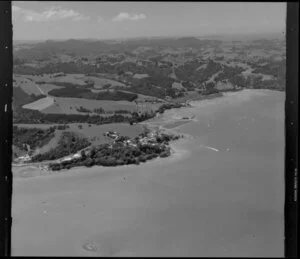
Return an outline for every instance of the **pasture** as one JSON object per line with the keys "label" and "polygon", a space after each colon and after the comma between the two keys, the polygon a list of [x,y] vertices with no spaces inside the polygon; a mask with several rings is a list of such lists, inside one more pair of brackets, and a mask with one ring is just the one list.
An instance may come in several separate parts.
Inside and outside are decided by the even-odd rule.
{"label": "pasture", "polygon": [[[86,123],[72,123],[68,124],[70,128],[63,131],[72,131],[77,133],[82,134],[87,138],[95,145],[105,143],[109,143],[110,139],[104,136],[103,137],[103,133],[110,131],[115,131],[119,132],[123,136],[127,136],[133,138],[137,136],[144,131],[144,125],[138,124],[131,125],[124,123],[117,123],[98,125],[90,125]],[[49,143],[39,150],[41,152],[45,152],[56,145],[60,135],[62,131],[57,130],[55,136]],[[37,128],[46,129],[56,125],[52,124],[14,124],[19,127],[30,128]]]}
{"label": "pasture", "polygon": [[[125,136],[129,136],[127,137],[133,138],[137,136],[144,131],[144,126],[139,124],[131,125],[123,123],[104,124],[102,125],[93,125],[89,126],[88,124],[73,123],[75,124],[69,124],[70,128],[68,130],[80,133],[84,135],[86,137],[90,139],[94,146],[95,145],[96,145],[104,143],[110,143],[111,139],[102,135],[108,131],[116,131],[121,134],[119,135]],[[82,127],[81,129],[77,126],[81,125]]]}
{"label": "pasture", "polygon": [[53,82],[68,83],[80,85],[86,85],[85,79],[86,80],[85,76],[82,74],[64,74],[61,76],[55,76],[55,74],[43,74],[45,75],[33,76],[33,77],[36,82],[42,81],[43,82]]}
{"label": "pasture", "polygon": [[184,88],[181,83],[175,82],[172,84],[172,88],[176,89],[180,89]]}
{"label": "pasture", "polygon": [[96,77],[97,76],[85,76],[85,80],[93,81],[95,85],[94,84],[94,88],[98,89],[102,89],[104,86],[109,85],[111,86],[108,88],[121,87],[125,87],[123,88],[129,87],[123,83],[120,82],[112,79]]}
{"label": "pasture", "polygon": [[48,96],[44,98],[42,98],[34,102],[27,104],[23,105],[23,108],[28,109],[41,111],[41,110],[45,109],[50,106],[54,103],[54,99]]}
{"label": "pasture", "polygon": [[144,112],[148,111],[149,113],[152,109],[154,111],[162,104],[150,103],[145,102],[137,105],[135,102],[123,101],[118,101],[96,100],[90,100],[79,98],[67,98],[55,97],[55,102],[51,105],[40,111],[43,113],[48,113],[71,114],[82,114],[76,110],[82,107],[92,111],[95,109],[103,108],[106,111],[127,110],[131,112],[137,112],[139,111]]}
{"label": "pasture", "polygon": [[133,78],[138,79],[146,78],[150,76],[147,74],[134,74]]}
{"label": "pasture", "polygon": [[43,93],[47,95],[49,91],[53,90],[54,89],[59,89],[63,87],[61,87],[56,85],[50,84],[41,84],[37,86],[41,89],[41,90]]}
{"label": "pasture", "polygon": [[21,87],[24,92],[30,95],[34,94],[35,95],[39,95],[43,94],[35,83],[26,75],[14,75],[13,78],[15,81],[13,84],[14,87]]}

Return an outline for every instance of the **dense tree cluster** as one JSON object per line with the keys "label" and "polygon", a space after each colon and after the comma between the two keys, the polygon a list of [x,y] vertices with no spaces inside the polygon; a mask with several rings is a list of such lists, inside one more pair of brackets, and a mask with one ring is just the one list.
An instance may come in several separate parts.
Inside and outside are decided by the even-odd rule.
{"label": "dense tree cluster", "polygon": [[190,81],[199,84],[206,81],[212,77],[210,76],[212,76],[221,70],[222,70],[222,66],[218,63],[211,60],[210,59],[207,63],[201,62],[197,60],[193,60],[193,61],[186,63],[183,65],[175,69],[175,73],[178,79],[182,80],[183,81]]}
{"label": "dense tree cluster", "polygon": [[151,85],[150,83],[144,83],[146,84],[142,84],[130,87],[128,90],[132,92],[149,96],[160,98],[164,98],[166,95],[166,94],[165,90],[159,87]]}
{"label": "dense tree cluster", "polygon": [[131,92],[136,93],[162,98],[166,97],[167,96],[174,96],[175,98],[177,91],[173,89],[172,90],[172,85],[175,80],[165,75],[164,75],[163,71],[159,70],[155,75],[146,77],[146,78],[137,79],[133,78],[129,79],[129,81],[131,85],[131,87],[127,89],[127,90]]}
{"label": "dense tree cluster", "polygon": [[275,78],[273,79],[267,80],[263,80],[262,84],[262,88],[264,87],[268,89],[283,90],[285,90],[286,84],[286,60],[284,59],[280,61],[273,61],[261,66],[254,65],[255,69],[251,72],[255,73],[259,73],[264,74],[271,75]]}
{"label": "dense tree cluster", "polygon": [[[88,88],[93,88],[94,86],[94,82],[90,80],[85,80],[85,85],[75,84],[68,82],[60,82],[54,81],[46,82],[49,84],[51,84],[59,86],[70,89],[79,88],[87,89]],[[47,83],[41,81],[39,82],[42,83]]]}
{"label": "dense tree cluster", "polygon": [[92,111],[81,106],[78,108],[76,106],[76,110],[79,112],[86,113],[91,113]]}
{"label": "dense tree cluster", "polygon": [[30,148],[30,150],[33,150],[37,148],[37,147],[41,147],[47,144],[54,136],[56,127],[51,127],[45,130],[44,129],[36,128],[27,128],[23,127],[13,126],[13,145],[17,146],[18,148],[22,150],[28,151],[28,145]]}
{"label": "dense tree cluster", "polygon": [[235,77],[240,75],[244,70],[243,68],[237,66],[233,67],[229,66],[224,66],[222,72],[217,75],[215,79],[216,83],[218,81],[223,81],[227,79],[228,80],[231,82],[233,80],[235,80]]}
{"label": "dense tree cluster", "polygon": [[66,125],[61,125],[53,126],[54,128],[60,130],[64,130],[70,128],[70,126],[65,124]]}
{"label": "dense tree cluster", "polygon": [[[69,168],[77,166],[83,166],[90,167],[94,165],[109,166],[115,166],[133,164],[138,164],[152,159],[158,157],[166,157],[170,155],[170,148],[166,145],[154,144],[156,145],[144,144],[145,145],[139,144],[136,147],[132,146],[127,146],[120,143],[121,141],[117,141],[117,142],[110,146],[109,144],[103,144],[93,148],[88,152],[81,152],[81,157],[74,159],[70,161],[64,161],[61,163],[53,163],[49,165],[50,169],[53,170],[69,169]],[[162,143],[166,144],[170,141],[180,138],[177,136],[172,136],[164,134],[157,139],[158,143]],[[122,141],[127,139],[127,137],[123,137]]]}
{"label": "dense tree cluster", "polygon": [[128,110],[120,109],[116,110],[115,109],[114,113],[119,114],[127,114],[132,113]]}
{"label": "dense tree cluster", "polygon": [[255,67],[253,71],[251,72],[255,73],[258,73],[270,75],[274,76],[276,78],[284,77],[286,72],[286,60],[283,60],[279,61],[271,61],[267,62],[267,64],[261,66],[253,64],[252,66]]}
{"label": "dense tree cluster", "polygon": [[209,95],[219,93],[219,90],[214,88],[209,88],[211,89],[206,89],[202,91],[201,92],[202,95]]}
{"label": "dense tree cluster", "polygon": [[76,152],[85,148],[91,145],[91,143],[85,138],[73,132],[68,132],[64,131],[66,132],[62,132],[62,135],[58,142],[58,145],[54,148],[51,149],[47,152],[33,156],[31,161],[34,162],[38,162],[46,160],[53,160],[61,158],[68,155],[76,153]]}
{"label": "dense tree cluster", "polygon": [[185,105],[178,103],[167,103],[162,105],[161,105],[158,110],[158,112],[162,114],[163,112],[164,114],[164,111],[169,109],[178,108],[185,107]]}
{"label": "dense tree cluster", "polygon": [[123,100],[130,101],[130,102],[136,99],[137,98],[137,94],[120,91],[104,91],[96,93],[91,91],[90,89],[81,87],[66,87],[58,89],[54,89],[48,92],[48,94],[53,96],[60,97],[79,98],[97,100],[106,100],[119,101]]}
{"label": "dense tree cluster", "polygon": [[104,110],[104,109],[100,107],[101,108],[96,108],[92,111],[81,106],[78,108],[75,109],[79,112],[86,113],[93,113],[91,112],[102,114],[131,114],[131,111],[122,109],[112,111],[108,110]]}
{"label": "dense tree cluster", "polygon": [[190,81],[184,81],[181,83],[183,87],[184,87],[188,90],[191,91],[189,90],[194,90],[196,87],[194,83]]}
{"label": "dense tree cluster", "polygon": [[96,107],[93,111],[94,113],[98,113],[101,114],[105,113],[105,110],[101,107],[97,108]]}

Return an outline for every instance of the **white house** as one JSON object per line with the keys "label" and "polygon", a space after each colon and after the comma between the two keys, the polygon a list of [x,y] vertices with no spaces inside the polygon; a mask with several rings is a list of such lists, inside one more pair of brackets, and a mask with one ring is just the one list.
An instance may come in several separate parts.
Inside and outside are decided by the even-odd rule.
{"label": "white house", "polygon": [[63,159],[62,158],[62,162],[67,161],[71,161],[73,159],[71,157],[67,157]]}
{"label": "white house", "polygon": [[25,162],[26,161],[30,161],[31,159],[31,158],[27,153],[26,155],[18,157],[18,160]]}
{"label": "white house", "polygon": [[80,158],[81,156],[81,154],[75,154],[74,153],[73,158]]}

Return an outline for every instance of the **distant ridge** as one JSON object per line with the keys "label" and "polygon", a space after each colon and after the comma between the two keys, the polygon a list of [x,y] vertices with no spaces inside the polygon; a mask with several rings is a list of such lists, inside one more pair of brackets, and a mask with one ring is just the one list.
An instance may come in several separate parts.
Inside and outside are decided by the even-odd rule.
{"label": "distant ridge", "polygon": [[[49,40],[28,43],[28,41],[24,41],[22,43],[19,41],[14,44],[17,47],[13,49],[19,58],[27,59],[43,57],[50,57],[51,55],[62,54],[71,54],[80,56],[99,55],[106,52],[119,51],[132,51],[139,47],[153,47],[164,48],[168,47],[183,48],[201,48],[205,46],[216,46],[223,41],[232,40],[244,41],[245,40],[264,40],[279,39],[284,40],[284,33],[268,33],[270,34],[226,35],[215,35],[195,37],[194,36],[174,37],[141,37],[137,38],[108,40],[86,39]],[[23,44],[24,48],[20,47]]]}
{"label": "distant ridge", "polygon": [[76,55],[98,55],[102,53],[121,49],[125,51],[129,51],[133,50],[138,47],[142,46],[147,47],[169,47],[169,46],[181,48],[191,47],[196,48],[208,43],[208,41],[199,40],[195,37],[181,37],[177,38],[150,38],[130,39],[123,41],[93,40],[83,39],[70,39],[62,41],[52,40],[47,40],[43,42],[39,42],[32,44],[31,48],[27,48],[15,50],[19,58],[35,57],[39,57],[47,55],[73,53]]}

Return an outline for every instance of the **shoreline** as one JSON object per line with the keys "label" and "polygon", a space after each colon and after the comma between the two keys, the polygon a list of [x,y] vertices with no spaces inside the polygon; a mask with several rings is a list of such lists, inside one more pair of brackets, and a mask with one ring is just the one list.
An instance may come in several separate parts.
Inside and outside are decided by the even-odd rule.
{"label": "shoreline", "polygon": [[[176,129],[193,121],[198,121],[195,117],[197,115],[192,114],[191,118],[187,120],[183,120],[176,111],[183,112],[189,112],[192,110],[201,108],[210,105],[226,104],[230,104],[237,101],[242,102],[250,99],[254,95],[260,95],[274,90],[267,89],[243,89],[243,90],[232,92],[227,92],[220,96],[214,98],[208,99],[197,100],[189,101],[191,106],[171,109],[167,111],[159,116],[143,122],[141,122],[138,124],[145,125],[150,131],[157,130],[164,132],[168,134],[177,135],[181,136],[180,140],[172,141],[169,144],[171,155],[165,158],[161,158],[166,161],[169,161],[175,158],[183,158],[185,154],[189,153],[188,149],[179,148],[178,146],[181,140],[186,141],[194,137],[186,133],[179,133]],[[43,170],[38,167],[44,164],[43,162],[36,165],[29,164],[29,165],[12,165],[12,171],[21,171],[19,172],[13,172],[14,177],[21,178],[25,178],[32,177],[29,175],[35,175],[34,171],[39,171],[36,176],[41,176],[65,173],[65,171],[59,172],[55,172],[51,170]],[[156,158],[143,163],[136,165],[122,165],[125,166],[143,166],[144,164],[153,163],[161,159]],[[168,128],[164,126],[173,123],[180,122],[185,122],[182,124],[174,127]],[[65,170],[71,172],[80,168],[85,169],[90,169],[84,166],[80,167],[76,167]],[[94,166],[92,167],[104,168],[104,169],[109,167],[103,166]],[[25,172],[26,168],[32,168],[29,172]],[[123,166],[115,166],[114,168],[120,168]]]}
{"label": "shoreline", "polygon": [[[185,140],[187,136],[191,136],[183,133],[180,134],[174,130],[165,128],[159,124],[159,126],[148,123],[140,123],[146,126],[150,131],[154,131],[158,129],[161,132],[172,135],[179,135],[182,137],[179,139],[170,141],[168,145],[170,148],[170,156],[163,158],[158,157],[137,165],[133,164],[128,165],[116,166],[112,167],[95,165],[90,168],[103,168],[103,170],[109,168],[113,169],[118,168],[134,166],[142,166],[145,164],[154,163],[157,161],[164,161],[168,162],[169,160],[178,159],[182,158],[182,155],[187,153],[187,150],[177,147],[176,144],[181,140]],[[42,169],[42,167],[46,165],[56,161],[44,161],[42,162],[33,163],[25,164],[12,164],[13,174],[14,177],[19,178],[28,178],[42,176],[57,175],[61,173],[76,171],[82,169],[86,170],[90,167],[81,166],[75,167],[68,169],[63,169],[59,171],[55,171],[48,169]],[[30,169],[28,171],[25,169]],[[62,158],[58,159],[61,160]]]}

